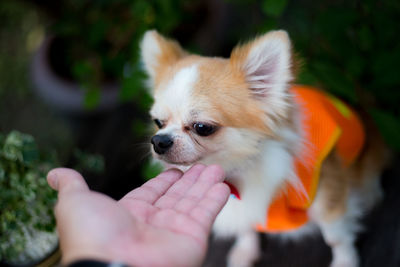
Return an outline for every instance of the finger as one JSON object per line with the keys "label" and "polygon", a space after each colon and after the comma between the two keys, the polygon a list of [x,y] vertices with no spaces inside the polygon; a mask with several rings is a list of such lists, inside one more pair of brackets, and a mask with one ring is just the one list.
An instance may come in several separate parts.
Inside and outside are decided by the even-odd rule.
{"label": "finger", "polygon": [[171,231],[193,237],[203,245],[205,245],[212,223],[215,219],[216,216],[226,202],[229,194],[229,189],[227,185],[222,183],[218,183],[211,188],[207,193],[205,197],[193,211],[190,215],[181,213],[171,209],[162,209],[157,211],[151,219],[149,223],[157,227],[164,229],[168,229]]}
{"label": "finger", "polygon": [[216,165],[211,165],[204,169],[199,178],[195,182],[191,188],[187,191],[182,199],[178,201],[174,207],[175,210],[184,213],[188,212],[194,208],[208,191],[211,187],[217,183],[222,182],[224,178],[224,171],[220,166]]}
{"label": "finger", "polygon": [[230,194],[230,190],[228,186],[224,183],[220,183],[213,185],[211,189],[207,191],[205,197],[200,201],[198,203],[190,212],[190,217],[199,223],[200,223],[208,232],[216,217],[226,203]]}
{"label": "finger", "polygon": [[200,164],[197,164],[192,167],[184,174],[180,180],[171,186],[168,190],[159,200],[155,202],[155,206],[159,208],[170,208],[174,206],[184,195],[189,188],[193,185],[198,178],[201,173],[206,167]]}
{"label": "finger", "polygon": [[50,171],[47,176],[47,180],[49,184],[52,188],[56,190],[60,193],[65,193],[73,191],[87,191],[89,190],[88,186],[83,178],[80,173],[74,170],[66,168],[57,168]]}
{"label": "finger", "polygon": [[135,189],[126,195],[120,200],[124,203],[128,201],[135,200],[140,200],[150,204],[152,204],[162,196],[175,182],[181,178],[183,174],[180,170],[176,169],[170,169],[160,174],[156,177],[150,180],[144,184],[140,187]]}

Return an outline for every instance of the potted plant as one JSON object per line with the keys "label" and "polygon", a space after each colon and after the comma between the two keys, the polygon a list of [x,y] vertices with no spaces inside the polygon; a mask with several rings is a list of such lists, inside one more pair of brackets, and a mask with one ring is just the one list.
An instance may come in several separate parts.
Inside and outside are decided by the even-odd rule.
{"label": "potted plant", "polygon": [[58,244],[58,240],[55,228],[55,220],[53,216],[53,207],[56,200],[56,192],[51,189],[47,184],[46,177],[47,172],[53,167],[58,165],[54,156],[41,154],[32,136],[13,131],[6,136],[0,134],[0,244],[0,262],[12,265],[28,265],[40,262],[55,250]]}
{"label": "potted plant", "polygon": [[59,11],[49,29],[49,33],[34,57],[32,65],[32,75],[36,90],[42,98],[59,110],[75,113],[81,113],[90,110],[105,110],[116,106],[122,100],[135,100],[138,105],[148,106],[150,100],[143,87],[143,74],[140,69],[138,61],[138,44],[145,30],[149,28],[156,28],[164,33],[170,33],[184,19],[185,9],[194,3],[186,0],[169,1],[119,0],[100,1],[80,0],[72,0],[70,1],[61,1]]}
{"label": "potted plant", "polygon": [[[60,254],[58,250],[58,238],[55,227],[55,219],[53,215],[53,210],[57,197],[57,193],[47,185],[46,176],[49,170],[60,165],[54,152],[47,153],[40,151],[34,139],[31,135],[21,133],[17,131],[13,131],[6,135],[0,134],[0,265],[5,264],[11,266],[30,266],[40,263],[44,266],[49,266],[60,260]],[[104,172],[104,161],[101,156],[87,153],[75,149],[72,158],[75,163],[74,168],[80,171],[87,171],[92,174]]]}

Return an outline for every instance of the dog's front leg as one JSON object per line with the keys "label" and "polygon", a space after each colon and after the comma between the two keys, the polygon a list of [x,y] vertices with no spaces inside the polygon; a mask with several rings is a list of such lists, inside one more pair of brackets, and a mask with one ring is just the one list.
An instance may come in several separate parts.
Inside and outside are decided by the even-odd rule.
{"label": "dog's front leg", "polygon": [[236,208],[233,212],[236,212],[236,222],[246,222],[246,228],[241,228],[236,234],[236,239],[234,244],[230,250],[228,255],[227,262],[229,267],[244,267],[253,266],[255,262],[259,258],[261,249],[260,245],[259,234],[254,229],[254,225],[257,223],[266,224],[266,211],[272,194],[268,194],[268,189],[264,187],[261,179],[258,180],[254,179],[251,183],[247,183],[243,188],[243,199],[238,201],[235,199],[231,200],[236,202],[241,205],[241,209]]}
{"label": "dog's front leg", "polygon": [[239,234],[233,246],[229,252],[227,260],[228,264],[228,267],[246,267],[253,266],[254,262],[259,258],[260,254],[260,245],[259,234],[253,230],[249,230],[249,231]]}

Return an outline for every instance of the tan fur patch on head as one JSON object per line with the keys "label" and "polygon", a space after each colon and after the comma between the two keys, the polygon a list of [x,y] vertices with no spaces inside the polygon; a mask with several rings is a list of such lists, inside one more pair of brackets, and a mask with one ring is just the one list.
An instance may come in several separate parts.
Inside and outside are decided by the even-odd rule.
{"label": "tan fur patch on head", "polygon": [[[290,63],[290,43],[287,33],[283,31],[275,31],[264,35],[244,45],[236,47],[233,51],[230,59],[210,58],[186,54],[177,43],[166,39],[158,35],[157,39],[160,46],[161,52],[157,61],[159,62],[154,81],[155,87],[155,92],[164,88],[163,84],[167,84],[181,69],[193,65],[197,66],[199,74],[194,88],[188,88],[193,96],[193,107],[201,111],[206,111],[220,126],[252,129],[272,137],[276,137],[274,133],[278,125],[291,125],[291,101],[288,82],[291,78]],[[256,66],[254,70],[252,63]]]}
{"label": "tan fur patch on head", "polygon": [[239,45],[234,48],[231,54],[230,60],[233,68],[235,69],[242,70],[243,66],[245,65],[246,61],[249,57],[249,54],[252,48],[257,46],[261,43],[266,41],[276,39],[274,40],[279,40],[283,43],[287,44],[290,48],[290,42],[286,33],[282,31],[273,31],[255,39],[255,40],[248,42],[243,45]]}
{"label": "tan fur patch on head", "polygon": [[172,64],[168,63],[168,58],[165,59],[162,66],[157,74],[157,79],[155,85],[155,89],[157,90],[161,88],[161,84],[165,84],[172,79],[172,77],[182,69],[196,64],[202,57],[194,55],[192,55],[184,54],[186,55],[175,60]]}
{"label": "tan fur patch on head", "polygon": [[[177,42],[169,40],[164,40],[164,42],[160,42],[161,46],[161,51],[162,51],[158,57],[158,65],[156,69],[157,74],[154,78],[154,85],[156,86],[159,84],[163,77],[165,75],[170,72],[170,67],[180,59],[187,55],[185,51],[181,48]],[[164,38],[160,36],[159,36],[159,38]]]}
{"label": "tan fur patch on head", "polygon": [[293,60],[290,41],[288,35],[285,31],[272,31],[245,44],[237,46],[232,52],[230,60],[231,68],[236,72],[241,72],[245,73],[245,80],[248,84],[248,88],[255,98],[264,103],[262,107],[267,116],[267,124],[273,129],[277,129],[279,124],[289,119],[289,115],[292,101],[289,90],[291,82],[293,78],[292,72]]}
{"label": "tan fur patch on head", "polygon": [[149,34],[152,34],[156,41],[158,46],[159,46],[160,52],[157,56],[156,59],[157,64],[154,67],[155,74],[154,81],[154,85],[157,86],[160,82],[164,74],[168,71],[170,67],[188,54],[186,51],[182,49],[178,42],[164,37],[156,32],[157,31],[153,31]]}
{"label": "tan fur patch on head", "polygon": [[195,86],[193,93],[193,98],[196,99],[196,104],[201,110],[205,110],[216,117],[218,123],[226,127],[247,128],[262,132],[268,135],[272,134],[270,130],[263,119],[265,115],[259,104],[252,96],[248,88],[243,72],[233,69],[229,60],[220,58],[198,58],[197,61],[199,65],[199,79]]}

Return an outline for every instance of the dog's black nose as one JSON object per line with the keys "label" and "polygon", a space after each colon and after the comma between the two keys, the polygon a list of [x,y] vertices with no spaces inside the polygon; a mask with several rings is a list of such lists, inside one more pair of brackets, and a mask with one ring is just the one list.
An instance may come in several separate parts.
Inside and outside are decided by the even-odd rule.
{"label": "dog's black nose", "polygon": [[169,135],[156,135],[151,138],[151,142],[153,145],[155,152],[159,154],[163,154],[173,145],[173,141]]}

